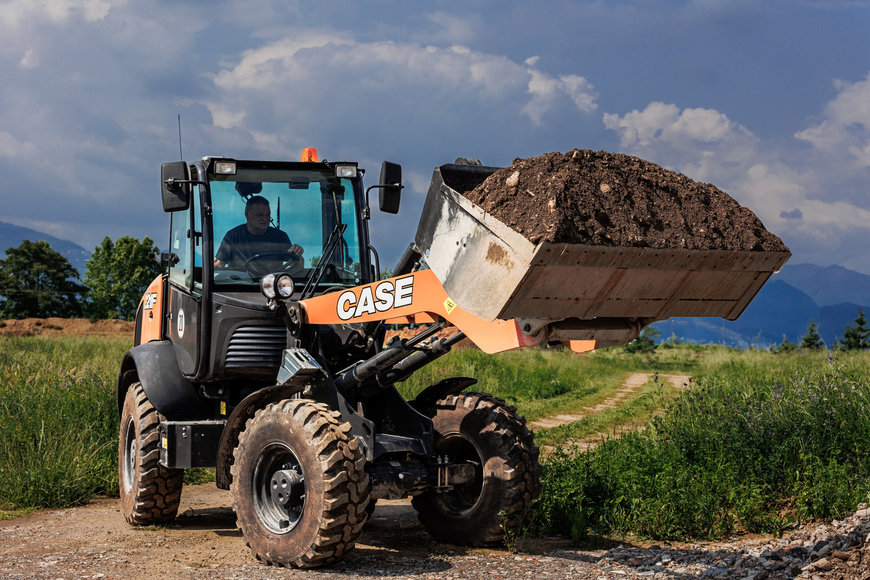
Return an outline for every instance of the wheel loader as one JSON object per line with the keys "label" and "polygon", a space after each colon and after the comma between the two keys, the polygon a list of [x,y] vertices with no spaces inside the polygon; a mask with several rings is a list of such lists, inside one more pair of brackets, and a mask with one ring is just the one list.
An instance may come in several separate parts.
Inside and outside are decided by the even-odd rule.
{"label": "wheel loader", "polygon": [[[438,541],[482,546],[498,542],[540,490],[538,450],[524,419],[510,405],[487,394],[466,391],[477,381],[468,377],[445,377],[407,401],[394,386],[466,339],[488,354],[560,341],[579,352],[632,341],[647,324],[674,316],[719,316],[735,320],[789,253],[604,248],[575,244],[531,243],[462,196],[497,169],[468,163],[436,166],[415,238],[387,278],[382,279],[379,257],[369,237],[370,193],[376,190],[381,211],[397,214],[402,189],[401,166],[384,161],[377,184],[363,187],[364,170],[356,163],[319,161],[315,150],[305,150],[302,161],[254,161],[220,157],[161,165],[163,211],[170,213],[170,249],[158,257],[166,271],[149,285],[137,310],[134,347],[125,354],[116,384],[120,418],[119,477],[122,512],[131,525],[165,524],[177,515],[185,467],[213,467],[218,488],[230,490],[238,527],[256,558],[269,564],[309,569],[333,563],[351,551],[377,499],[410,497],[421,523]],[[268,248],[231,264],[216,257],[225,235],[244,221],[246,206],[255,197],[269,201],[271,226],[304,251]],[[388,324],[418,329],[411,337],[384,341]]]}

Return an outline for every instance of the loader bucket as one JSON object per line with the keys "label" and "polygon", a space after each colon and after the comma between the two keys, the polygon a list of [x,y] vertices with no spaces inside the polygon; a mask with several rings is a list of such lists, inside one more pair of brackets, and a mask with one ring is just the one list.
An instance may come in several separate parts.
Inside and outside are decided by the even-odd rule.
{"label": "loader bucket", "polygon": [[672,317],[719,317],[736,320],[772,274],[780,269],[789,258],[790,252],[659,249],[542,242],[536,245],[462,196],[497,169],[492,167],[446,165],[435,168],[415,240],[417,246],[453,301],[462,308],[486,320],[524,318],[554,321],[573,319],[572,327],[601,326],[603,320],[629,319],[642,325]]}

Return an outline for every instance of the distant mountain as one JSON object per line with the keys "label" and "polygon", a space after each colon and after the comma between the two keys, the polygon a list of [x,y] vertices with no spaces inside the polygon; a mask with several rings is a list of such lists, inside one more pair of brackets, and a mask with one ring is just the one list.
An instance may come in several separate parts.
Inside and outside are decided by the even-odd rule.
{"label": "distant mountain", "polygon": [[25,240],[33,242],[43,240],[49,243],[53,249],[65,257],[78,272],[80,277],[84,276],[87,260],[91,253],[71,241],[62,239],[28,228],[0,222],[0,253],[5,256],[6,249],[19,246]]}
{"label": "distant mountain", "polygon": [[781,272],[773,277],[800,289],[808,295],[821,307],[836,305],[844,303],[863,304],[870,304],[870,276],[853,271],[838,265],[834,265],[823,267],[810,264],[798,264],[796,265],[786,265]]}
{"label": "distant mountain", "polygon": [[863,310],[865,317],[870,316],[870,306],[862,306],[852,303],[842,303],[834,305],[822,307],[816,321],[819,325],[819,334],[828,346],[832,346],[843,334],[847,325],[853,325],[855,319],[857,318],[859,309]]}
{"label": "distant mountain", "polygon": [[765,348],[781,343],[785,339],[798,344],[812,321],[818,325],[818,332],[827,345],[831,346],[842,336],[846,326],[854,323],[860,308],[870,317],[870,276],[849,270],[840,266],[823,267],[804,264],[795,266],[785,266],[779,274],[772,276],[737,321],[732,321],[716,318],[677,318],[655,324],[663,340],[673,336],[690,342],[724,344],[740,348],[754,347]]}

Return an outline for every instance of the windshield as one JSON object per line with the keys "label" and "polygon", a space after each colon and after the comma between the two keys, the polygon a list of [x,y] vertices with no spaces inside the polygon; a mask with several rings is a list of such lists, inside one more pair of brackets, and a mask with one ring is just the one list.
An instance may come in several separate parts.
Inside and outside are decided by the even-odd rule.
{"label": "windshield", "polygon": [[[215,242],[214,281],[216,291],[257,291],[260,278],[268,272],[289,271],[297,283],[302,283],[323,258],[324,250],[331,235],[338,238],[321,280],[322,286],[355,285],[360,281],[360,244],[353,185],[350,180],[337,178],[327,171],[307,170],[247,169],[239,168],[234,176],[213,176],[210,186],[213,212],[213,234]],[[337,223],[347,226],[342,237],[338,237]]]}

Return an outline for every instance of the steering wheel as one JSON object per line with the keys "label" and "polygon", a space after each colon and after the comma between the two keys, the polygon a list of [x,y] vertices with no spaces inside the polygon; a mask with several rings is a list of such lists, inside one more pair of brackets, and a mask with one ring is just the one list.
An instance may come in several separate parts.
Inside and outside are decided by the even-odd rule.
{"label": "steering wheel", "polygon": [[295,253],[283,251],[270,251],[256,254],[246,259],[242,267],[253,276],[257,276],[261,277],[265,275],[277,271],[273,269],[274,263],[280,261],[282,265],[279,270],[280,272],[297,270],[302,264],[302,257]]}

